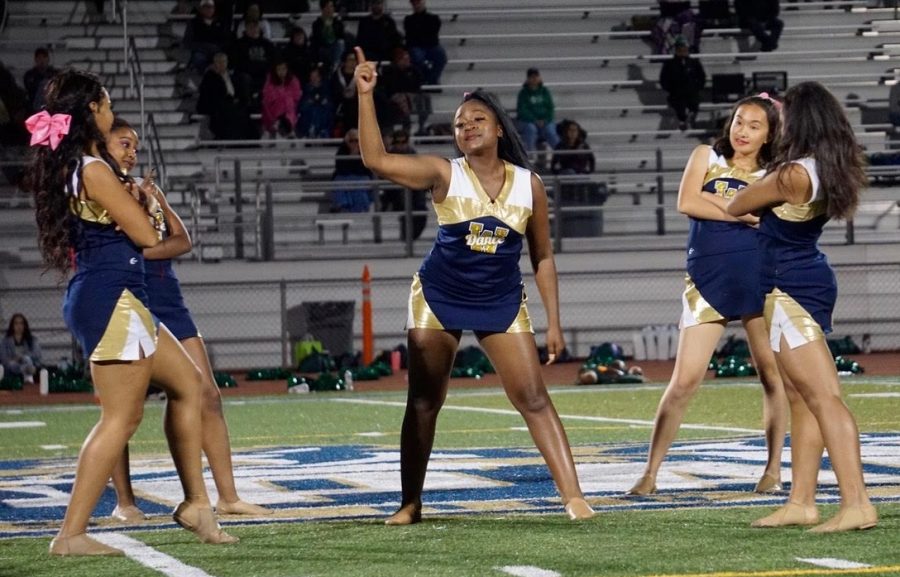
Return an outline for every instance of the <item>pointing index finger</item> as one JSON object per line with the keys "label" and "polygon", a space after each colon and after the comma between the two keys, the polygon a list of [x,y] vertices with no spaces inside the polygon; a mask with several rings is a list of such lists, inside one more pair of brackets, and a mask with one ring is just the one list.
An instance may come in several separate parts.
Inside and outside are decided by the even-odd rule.
{"label": "pointing index finger", "polygon": [[357,59],[357,64],[362,64],[366,62],[367,62],[363,51],[361,47],[355,45],[354,49]]}

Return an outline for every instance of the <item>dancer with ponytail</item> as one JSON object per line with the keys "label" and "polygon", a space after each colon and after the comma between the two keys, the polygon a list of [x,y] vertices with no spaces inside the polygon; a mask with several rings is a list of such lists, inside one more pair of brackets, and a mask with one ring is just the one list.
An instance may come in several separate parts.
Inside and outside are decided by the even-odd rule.
{"label": "dancer with ponytail", "polygon": [[361,49],[357,48],[356,82],[359,101],[359,134],[363,162],[380,176],[412,190],[431,190],[440,229],[434,246],[413,280],[408,310],[409,389],[401,436],[401,469],[402,499],[400,507],[386,522],[391,525],[405,525],[421,521],[423,485],[434,438],[438,413],[446,397],[451,369],[463,330],[473,330],[500,377],[508,397],[522,416],[554,479],[567,514],[573,519],[587,519],[595,514],[583,498],[566,434],[543,382],[531,321],[525,303],[524,287],[518,263],[523,245],[527,241],[536,283],[548,315],[547,349],[552,363],[565,347],[560,325],[556,269],[549,236],[548,200],[542,181],[533,172],[511,119],[493,95],[479,90],[465,95],[455,114],[455,141],[458,157],[450,160],[435,156],[386,153],[377,120],[373,93],[376,83],[375,63],[366,61]]}

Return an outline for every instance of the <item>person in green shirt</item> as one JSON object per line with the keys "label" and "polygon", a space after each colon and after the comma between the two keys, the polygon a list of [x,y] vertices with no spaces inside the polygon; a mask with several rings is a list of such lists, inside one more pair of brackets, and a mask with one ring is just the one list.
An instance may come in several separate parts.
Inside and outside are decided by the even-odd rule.
{"label": "person in green shirt", "polygon": [[543,84],[539,70],[535,68],[528,68],[526,81],[518,94],[517,103],[517,125],[527,151],[531,152],[536,151],[539,140],[543,140],[550,149],[554,149],[560,141],[554,120],[554,103],[551,93]]}

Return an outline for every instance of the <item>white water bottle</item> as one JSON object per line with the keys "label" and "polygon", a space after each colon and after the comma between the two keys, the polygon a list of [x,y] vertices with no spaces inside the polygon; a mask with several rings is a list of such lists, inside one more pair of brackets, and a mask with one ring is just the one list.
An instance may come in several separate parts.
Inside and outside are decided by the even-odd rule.
{"label": "white water bottle", "polygon": [[633,353],[633,358],[636,360],[645,360],[647,357],[644,339],[644,335],[639,331],[635,331],[632,333]]}
{"label": "white water bottle", "polygon": [[39,375],[39,389],[40,395],[45,396],[49,394],[49,371],[45,368],[41,368]]}
{"label": "white water bottle", "polygon": [[344,376],[345,391],[353,391],[354,387],[353,382],[353,376],[351,371],[348,368],[344,373],[343,378]]}

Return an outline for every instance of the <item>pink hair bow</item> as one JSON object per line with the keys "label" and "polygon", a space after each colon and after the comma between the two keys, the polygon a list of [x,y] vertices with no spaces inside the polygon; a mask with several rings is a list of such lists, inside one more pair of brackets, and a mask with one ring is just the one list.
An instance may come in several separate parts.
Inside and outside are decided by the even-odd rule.
{"label": "pink hair bow", "polygon": [[45,111],[41,111],[29,117],[24,123],[31,135],[30,146],[49,146],[52,150],[56,149],[63,138],[69,131],[71,120],[71,116],[67,114],[55,114],[51,115]]}
{"label": "pink hair bow", "polygon": [[776,110],[780,111],[782,107],[782,103],[772,97],[766,92],[760,92],[757,96],[760,98],[768,100],[772,103]]}

